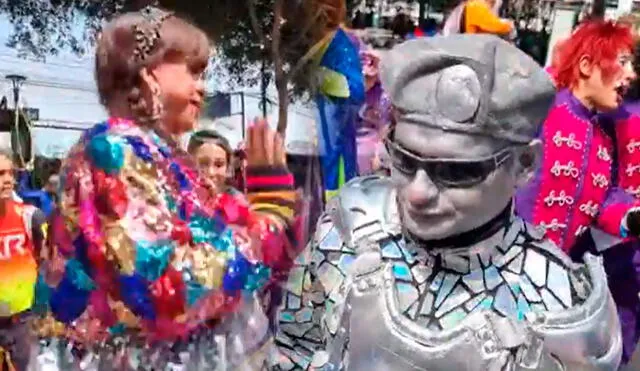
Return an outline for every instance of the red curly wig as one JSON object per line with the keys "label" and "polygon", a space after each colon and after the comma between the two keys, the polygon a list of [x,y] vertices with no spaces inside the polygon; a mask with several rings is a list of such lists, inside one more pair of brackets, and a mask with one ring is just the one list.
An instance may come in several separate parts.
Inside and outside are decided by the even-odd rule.
{"label": "red curly wig", "polygon": [[610,81],[616,73],[619,67],[616,62],[620,53],[626,51],[633,55],[634,45],[634,39],[631,28],[625,24],[616,23],[612,21],[592,20],[580,25],[562,47],[560,53],[555,77],[558,88],[571,88],[580,80],[579,66],[580,60],[583,56],[590,56],[597,66],[601,69],[604,82]]}

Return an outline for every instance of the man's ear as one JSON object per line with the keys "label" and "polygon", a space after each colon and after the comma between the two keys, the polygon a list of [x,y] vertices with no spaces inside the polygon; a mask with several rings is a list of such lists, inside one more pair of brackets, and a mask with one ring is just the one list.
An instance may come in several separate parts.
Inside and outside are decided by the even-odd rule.
{"label": "man's ear", "polygon": [[593,61],[591,57],[587,55],[583,55],[579,60],[578,65],[579,71],[582,76],[589,77],[592,75],[593,71]]}
{"label": "man's ear", "polygon": [[517,187],[521,187],[527,184],[533,177],[540,164],[542,149],[542,142],[538,139],[531,140],[531,142],[524,146],[516,148],[516,175]]}

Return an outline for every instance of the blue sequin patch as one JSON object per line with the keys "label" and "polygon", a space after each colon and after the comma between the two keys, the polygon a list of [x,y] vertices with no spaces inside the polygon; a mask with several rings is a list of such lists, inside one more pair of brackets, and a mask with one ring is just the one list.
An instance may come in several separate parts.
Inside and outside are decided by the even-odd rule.
{"label": "blue sequin patch", "polygon": [[155,311],[149,290],[149,282],[140,275],[135,273],[132,275],[120,275],[119,280],[120,287],[128,288],[121,291],[121,299],[134,314],[145,319],[155,319],[156,315]]}
{"label": "blue sequin patch", "polygon": [[179,165],[177,163],[173,162],[170,165],[170,169],[174,175],[178,184],[180,188],[180,190],[189,190],[191,186],[187,178],[182,172]]}
{"label": "blue sequin patch", "polygon": [[159,278],[163,274],[167,267],[173,254],[174,247],[171,241],[167,241],[154,244],[143,241],[137,242],[135,264],[136,272],[149,281],[154,281]]}
{"label": "blue sequin patch", "polygon": [[121,137],[105,134],[100,134],[92,137],[86,149],[86,153],[94,165],[109,174],[116,174],[122,167],[124,163],[124,143]]}
{"label": "blue sequin patch", "polygon": [[147,162],[153,161],[153,157],[151,153],[149,148],[140,137],[134,136],[126,136],[125,138],[126,140],[132,148],[135,155],[141,159]]}
{"label": "blue sequin patch", "polygon": [[94,136],[99,135],[104,133],[108,130],[109,126],[107,123],[99,123],[90,128],[85,131],[83,135],[82,140],[85,141],[91,140]]}

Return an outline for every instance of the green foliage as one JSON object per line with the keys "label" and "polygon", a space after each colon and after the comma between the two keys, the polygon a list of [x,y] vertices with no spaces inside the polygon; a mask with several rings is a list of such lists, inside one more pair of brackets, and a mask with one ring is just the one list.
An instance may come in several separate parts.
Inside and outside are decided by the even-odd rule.
{"label": "green foliage", "polygon": [[[273,14],[274,0],[211,0],[205,1],[161,0],[158,5],[175,11],[203,28],[215,43],[220,66],[229,72],[233,83],[251,86],[259,84],[262,78],[272,79],[273,56],[270,47],[270,36],[273,24]],[[141,8],[152,1],[134,0],[0,0],[0,12],[8,16],[13,25],[13,32],[10,36],[9,46],[17,49],[21,55],[43,59],[64,50],[70,50],[79,54],[85,53],[94,41],[102,23],[119,13]],[[293,67],[317,40],[327,20],[320,8],[324,0],[286,0],[283,15],[281,56],[287,69]],[[297,76],[289,76],[295,91],[300,93],[312,86],[307,69],[301,68]],[[258,30],[253,27],[249,11],[249,1],[254,1]],[[266,64],[265,75],[260,74],[260,64],[264,60]],[[357,0],[347,0],[347,5],[352,6]],[[78,24],[85,26],[78,32]]]}

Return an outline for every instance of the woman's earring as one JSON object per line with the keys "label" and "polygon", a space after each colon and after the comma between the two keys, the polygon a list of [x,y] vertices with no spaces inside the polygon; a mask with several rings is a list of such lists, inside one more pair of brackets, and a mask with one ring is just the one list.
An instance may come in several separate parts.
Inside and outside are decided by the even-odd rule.
{"label": "woman's earring", "polygon": [[151,105],[149,115],[149,121],[153,122],[157,121],[161,119],[163,115],[163,106],[161,98],[161,92],[159,86],[156,85],[151,88]]}

